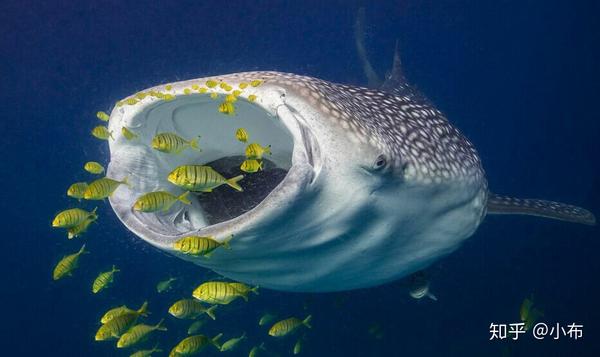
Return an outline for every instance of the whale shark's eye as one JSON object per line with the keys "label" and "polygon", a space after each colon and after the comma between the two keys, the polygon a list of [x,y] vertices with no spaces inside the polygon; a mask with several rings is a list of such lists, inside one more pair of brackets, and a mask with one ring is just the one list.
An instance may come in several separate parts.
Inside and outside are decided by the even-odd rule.
{"label": "whale shark's eye", "polygon": [[380,154],[376,159],[373,165],[373,169],[376,170],[380,170],[386,167],[387,165],[387,159],[385,155],[384,154]]}

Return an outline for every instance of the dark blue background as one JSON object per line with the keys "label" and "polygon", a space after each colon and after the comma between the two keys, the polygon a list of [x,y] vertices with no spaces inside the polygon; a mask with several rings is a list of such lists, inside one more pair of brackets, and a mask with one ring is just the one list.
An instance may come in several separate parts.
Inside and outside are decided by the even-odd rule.
{"label": "dark blue background", "polygon": [[[108,150],[89,135],[96,110],[109,110],[116,100],[152,85],[222,73],[260,69],[296,72],[343,83],[366,84],[355,52],[352,28],[357,5],[347,1],[169,1],[141,2],[113,1],[7,1],[0,4],[0,139],[2,194],[2,283],[1,354],[80,356],[101,356],[115,353],[112,345],[92,342],[101,311],[124,302],[133,307],[150,298],[151,323],[163,316],[169,303],[186,294],[208,274],[204,270],[164,255],[136,239],[117,220],[107,204],[100,207],[101,220],[82,241],[69,241],[48,226],[54,213],[73,204],[63,193],[74,180],[87,178],[80,170],[85,160],[108,160]],[[578,204],[600,214],[599,115],[600,5],[597,1],[428,1],[381,1],[367,6],[367,47],[374,65],[381,74],[389,67],[395,38],[400,40],[406,75],[477,145],[493,191],[517,196],[546,198]],[[260,298],[224,309],[206,333],[225,332],[227,338],[246,330],[252,338],[237,353],[245,356],[251,345],[265,339],[273,351],[288,352],[295,340],[273,344],[254,322],[266,308],[285,314],[314,314],[314,329],[307,334],[306,356],[421,355],[501,355],[505,343],[489,340],[489,322],[517,322],[520,302],[532,292],[545,313],[544,322],[584,323],[584,340],[536,341],[529,335],[510,345],[512,355],[596,356],[600,354],[600,320],[598,274],[600,270],[598,228],[532,218],[495,216],[488,218],[464,247],[432,267],[432,287],[440,301],[412,301],[400,282],[379,288],[345,293],[313,295],[262,291]],[[51,282],[52,267],[63,254],[77,250],[84,240],[93,254],[87,255],[73,278]],[[92,296],[89,285],[97,273],[115,263],[123,270],[114,288],[102,296]],[[161,337],[161,346],[168,349],[184,334],[187,324],[168,317],[169,332]],[[171,295],[159,297],[154,291],[155,282],[171,275],[182,277],[182,283]],[[382,326],[384,338],[376,341],[366,331],[374,322]]]}

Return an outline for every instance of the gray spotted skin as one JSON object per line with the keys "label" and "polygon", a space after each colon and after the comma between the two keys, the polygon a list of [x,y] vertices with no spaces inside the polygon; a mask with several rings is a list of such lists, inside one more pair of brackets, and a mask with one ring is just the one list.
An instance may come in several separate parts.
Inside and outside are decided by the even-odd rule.
{"label": "gray spotted skin", "polygon": [[227,82],[232,80],[239,81],[263,80],[265,84],[273,84],[292,89],[305,97],[314,105],[318,106],[328,120],[336,121],[352,140],[377,146],[381,150],[393,160],[393,166],[400,169],[405,177],[425,184],[462,181],[467,184],[479,183],[486,192],[487,186],[481,162],[473,145],[456,128],[451,125],[443,114],[435,108],[421,95],[406,85],[391,92],[333,83],[310,77],[278,72],[246,72],[212,78]]}

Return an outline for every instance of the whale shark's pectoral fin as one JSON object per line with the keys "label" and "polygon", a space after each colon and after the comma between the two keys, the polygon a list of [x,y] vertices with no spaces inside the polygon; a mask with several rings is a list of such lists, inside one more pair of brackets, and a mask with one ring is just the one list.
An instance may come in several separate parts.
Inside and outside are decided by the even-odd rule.
{"label": "whale shark's pectoral fin", "polygon": [[595,225],[596,221],[595,216],[590,212],[582,208],[576,206],[550,201],[534,199],[522,199],[503,196],[489,193],[487,204],[487,214],[513,214],[530,215],[584,224],[591,225]]}

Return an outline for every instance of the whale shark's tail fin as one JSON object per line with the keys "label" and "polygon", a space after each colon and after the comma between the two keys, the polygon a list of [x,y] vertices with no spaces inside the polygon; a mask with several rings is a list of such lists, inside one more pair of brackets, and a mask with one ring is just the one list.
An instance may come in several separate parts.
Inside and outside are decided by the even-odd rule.
{"label": "whale shark's tail fin", "polygon": [[584,224],[591,225],[595,225],[596,221],[595,217],[591,212],[579,207],[561,203],[550,201],[534,199],[525,199],[515,198],[497,195],[490,192],[488,196],[487,209],[487,214],[513,214],[530,215]]}

